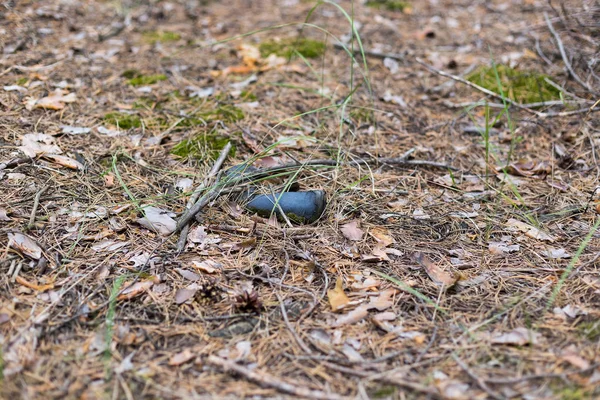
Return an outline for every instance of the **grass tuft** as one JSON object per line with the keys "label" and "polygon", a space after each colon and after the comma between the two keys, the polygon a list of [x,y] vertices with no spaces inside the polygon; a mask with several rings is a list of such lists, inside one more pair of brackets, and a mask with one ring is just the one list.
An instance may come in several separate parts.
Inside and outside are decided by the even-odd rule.
{"label": "grass tuft", "polygon": [[288,58],[292,58],[294,55],[299,54],[303,57],[308,58],[316,58],[320,57],[324,54],[326,47],[324,42],[306,38],[299,38],[297,39],[291,38],[277,41],[275,40],[271,40],[264,42],[259,45],[259,49],[262,57],[267,57],[271,54]]}

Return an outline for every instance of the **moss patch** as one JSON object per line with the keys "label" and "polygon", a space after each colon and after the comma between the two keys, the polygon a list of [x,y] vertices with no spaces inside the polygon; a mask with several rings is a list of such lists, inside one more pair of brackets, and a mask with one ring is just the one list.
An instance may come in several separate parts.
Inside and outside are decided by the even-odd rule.
{"label": "moss patch", "polygon": [[600,321],[593,320],[589,321],[582,322],[576,326],[581,335],[586,337],[589,340],[594,342],[600,339]]}
{"label": "moss patch", "polygon": [[141,86],[154,84],[160,81],[167,80],[167,76],[163,74],[156,74],[152,75],[140,75],[135,77],[128,80],[128,83],[133,86]]}
{"label": "moss patch", "polygon": [[[201,134],[189,139],[183,140],[172,149],[171,153],[180,157],[187,159],[191,158],[200,160],[208,158],[216,158],[227,143],[230,142],[230,138],[221,135],[213,134]],[[236,146],[232,145],[230,156],[235,156]]]}
{"label": "moss patch", "polygon": [[[520,71],[509,67],[505,65],[497,65],[496,68],[504,94],[512,100],[523,104],[556,100],[560,99],[560,91],[543,80],[548,76],[532,71]],[[495,70],[493,66],[489,67],[482,67],[467,76],[468,80],[476,84],[494,92],[500,94]]]}
{"label": "moss patch", "polygon": [[140,117],[136,115],[116,112],[112,112],[105,115],[103,119],[106,123],[117,126],[122,129],[140,128],[142,124]]}
{"label": "moss patch", "polygon": [[391,11],[397,11],[402,12],[407,11],[411,9],[410,3],[404,1],[394,0],[370,0],[365,3],[369,7],[380,9],[385,9]]}
{"label": "moss patch", "polygon": [[181,35],[179,33],[166,31],[147,31],[142,34],[143,39],[147,42],[153,44],[158,42],[163,43],[173,42],[181,39]]}
{"label": "moss patch", "polygon": [[244,118],[244,114],[241,109],[231,105],[223,104],[224,105],[219,105],[213,110],[202,111],[196,114],[195,117],[200,118],[206,121],[214,121],[219,120],[225,122],[236,122]]}
{"label": "moss patch", "polygon": [[275,54],[283,57],[290,58],[296,54],[296,52],[307,58],[316,58],[323,55],[326,47],[324,42],[319,41],[306,38],[297,38],[299,39],[290,38],[278,41],[272,40],[264,42],[259,45],[259,49],[262,57],[267,57],[271,54]]}

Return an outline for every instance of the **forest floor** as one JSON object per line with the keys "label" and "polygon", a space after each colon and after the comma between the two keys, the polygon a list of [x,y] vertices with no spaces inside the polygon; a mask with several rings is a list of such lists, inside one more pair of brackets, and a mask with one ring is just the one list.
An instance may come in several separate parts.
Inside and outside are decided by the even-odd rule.
{"label": "forest floor", "polygon": [[[600,124],[598,119],[600,11],[596,2],[496,1],[344,1],[318,4],[303,0],[127,1],[20,0],[1,3],[0,20],[0,394],[1,398],[308,398],[583,399],[600,397],[600,247],[598,195]],[[247,210],[241,190],[250,186],[267,194],[290,188],[325,191],[326,207],[319,219],[310,223],[263,217]],[[193,219],[183,251],[178,251],[179,222],[196,187],[207,203]],[[225,187],[223,171],[242,162],[267,171],[268,179],[239,180]],[[221,169],[215,161],[228,141],[233,147]]]}

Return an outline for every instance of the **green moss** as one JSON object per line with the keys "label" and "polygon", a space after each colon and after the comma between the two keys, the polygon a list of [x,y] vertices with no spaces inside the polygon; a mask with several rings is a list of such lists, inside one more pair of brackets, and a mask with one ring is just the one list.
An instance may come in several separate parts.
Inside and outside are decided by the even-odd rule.
{"label": "green moss", "polygon": [[581,335],[586,337],[589,340],[594,342],[600,339],[600,321],[593,320],[589,321],[582,322],[577,325],[577,328]]}
{"label": "green moss", "polygon": [[368,109],[362,108],[354,108],[349,112],[349,116],[356,122],[354,123],[361,124],[368,123],[370,124],[375,123],[375,115],[373,111]]}
{"label": "green moss", "polygon": [[554,395],[555,393],[557,399],[566,400],[585,400],[594,398],[591,392],[585,390],[581,388],[569,387],[565,388],[554,390]]}
{"label": "green moss", "polygon": [[240,95],[240,98],[244,101],[250,102],[255,101],[257,100],[257,96],[253,93],[249,91],[242,91]]}
{"label": "green moss", "polygon": [[[200,160],[208,158],[214,158],[218,157],[219,153],[228,142],[230,142],[230,138],[221,135],[213,134],[201,134],[189,139],[183,140],[172,149],[171,153],[180,157],[187,159],[191,158]],[[235,146],[233,145],[229,156],[235,156]]]}
{"label": "green moss", "polygon": [[236,122],[244,118],[244,114],[241,109],[231,105],[223,104],[225,105],[220,105],[216,108],[212,110],[204,111],[199,112],[196,116],[206,121],[214,121],[219,120],[225,122]]}
{"label": "green moss", "polygon": [[134,78],[142,75],[141,72],[135,69],[128,69],[121,74],[121,76],[127,79],[132,79]]}
{"label": "green moss", "polygon": [[112,112],[105,115],[103,119],[106,123],[117,126],[122,129],[141,128],[142,122],[139,116],[133,114],[129,114],[116,112]]}
{"label": "green moss", "polygon": [[296,52],[307,58],[317,58],[323,55],[326,47],[324,42],[319,41],[306,38],[297,38],[299,39],[290,38],[278,41],[272,40],[263,42],[258,46],[262,57],[267,57],[271,54],[275,54],[283,57],[290,58],[296,54]]}
{"label": "green moss", "polygon": [[24,77],[20,78],[16,81],[16,84],[20,86],[26,84],[28,82],[28,78]]}
{"label": "green moss", "polygon": [[[548,101],[560,99],[560,91],[545,81],[546,75],[531,71],[520,71],[509,67],[505,65],[497,65],[496,68],[504,94],[511,99],[522,104]],[[493,66],[489,67],[482,67],[467,76],[468,80],[476,84],[494,92],[500,94],[495,70]]]}
{"label": "green moss", "polygon": [[402,12],[411,8],[410,3],[404,1],[394,0],[368,0],[365,4],[369,7],[380,9],[382,8],[391,11],[397,11]]}
{"label": "green moss", "polygon": [[147,42],[153,44],[158,42],[162,43],[173,42],[181,39],[181,35],[179,33],[167,31],[147,31],[142,34],[143,39]]}
{"label": "green moss", "polygon": [[387,398],[393,397],[397,392],[397,391],[396,387],[389,385],[385,385],[378,388],[372,392],[370,393],[372,398],[376,399]]}
{"label": "green moss", "polygon": [[154,84],[160,81],[162,81],[167,80],[167,76],[163,74],[156,74],[152,75],[148,75],[144,76],[144,75],[137,76],[133,78],[128,80],[128,83],[133,86],[141,86]]}

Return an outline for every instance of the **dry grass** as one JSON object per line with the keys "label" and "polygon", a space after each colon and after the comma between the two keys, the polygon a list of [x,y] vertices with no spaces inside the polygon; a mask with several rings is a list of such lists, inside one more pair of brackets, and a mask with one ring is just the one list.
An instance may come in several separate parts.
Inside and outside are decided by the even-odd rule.
{"label": "dry grass", "polygon": [[[324,32],[304,26],[304,34],[329,43],[324,57],[312,60],[313,73],[300,59],[262,74],[237,98],[229,85],[250,75],[210,75],[240,62],[234,51],[239,42],[255,44],[272,37],[295,38],[298,26],[271,30],[213,46],[208,44],[279,24],[303,21],[313,4],[306,2],[209,2],[194,9],[184,6],[194,2],[21,2],[2,10],[0,84],[24,86],[24,91],[0,90],[0,163],[8,163],[0,172],[0,208],[10,218],[1,222],[0,301],[0,394],[5,398],[190,398],[292,397],[329,398],[595,398],[599,396],[600,279],[597,259],[600,243],[596,232],[577,259],[572,259],[597,221],[597,150],[600,125],[593,113],[543,118],[513,108],[494,126],[489,141],[489,165],[482,136],[471,129],[487,124],[481,106],[466,112],[455,104],[480,101],[484,95],[421,68],[414,57],[458,76],[472,65],[489,65],[491,53],[497,61],[544,72],[589,108],[597,98],[567,74],[542,13],[548,12],[579,77],[597,91],[597,27],[575,1],[555,10],[537,2],[476,4],[441,1],[436,6],[414,1],[410,15],[353,4],[365,50],[406,55],[393,75],[378,57],[369,57],[371,96],[364,85],[354,93],[343,122],[338,106],[361,79],[357,69],[351,71],[348,53],[334,49]],[[427,165],[345,163],[335,168],[302,168],[297,179],[302,189],[325,189],[329,200],[324,215],[314,224],[289,228],[235,209],[236,196],[223,196],[205,208],[198,218],[208,236],[204,243],[177,255],[175,235],[165,238],[137,224],[143,205],[153,205],[181,214],[190,195],[175,188],[184,176],[199,184],[211,168],[211,159],[180,159],[169,153],[178,142],[198,135],[217,134],[231,139],[237,150],[226,166],[238,164],[286,137],[301,135],[316,139],[281,143],[270,153],[288,161],[317,159],[362,160],[399,156],[413,149],[411,159],[454,166],[454,172]],[[66,155],[86,165],[83,171],[72,171],[40,157],[28,158],[17,150],[25,133],[51,134]],[[350,30],[338,8],[324,4],[313,13],[310,22],[339,38]],[[24,107],[29,98],[41,99],[58,86],[75,93],[78,100],[59,111]],[[113,111],[139,116],[140,125],[111,138],[97,129]],[[391,303],[353,323],[339,324],[340,316],[360,307],[394,287]],[[42,262],[34,261],[8,245],[8,233],[25,232],[43,248]],[[166,75],[148,93],[128,84],[123,72],[134,69],[143,75]],[[350,302],[340,313],[332,312],[328,300],[339,277]],[[512,189],[495,170],[509,163],[524,173]],[[357,219],[364,234],[359,241],[346,240],[339,227]],[[552,236],[551,242],[513,227],[512,218]],[[205,99],[190,99],[188,86],[215,88],[215,94]],[[225,106],[244,109],[244,118],[236,122],[218,112]],[[62,134],[62,125],[93,128],[84,135]],[[218,265],[211,275],[191,263],[209,260]],[[406,107],[382,100],[386,92],[403,97]],[[286,183],[281,180],[259,185],[267,194]],[[147,287],[129,298],[123,289],[132,284]],[[105,239],[124,246],[118,249],[97,248]],[[572,258],[553,258],[547,253],[562,249]],[[544,163],[537,174],[523,162]],[[571,111],[577,108],[554,106],[549,112]],[[577,14],[589,22],[577,31]],[[185,289],[196,293],[179,305]],[[447,278],[459,280],[450,287],[438,283]],[[127,14],[131,24],[119,28]],[[394,240],[382,245],[382,234]],[[377,285],[361,287],[367,278]],[[326,89],[331,100],[317,93]]]}

